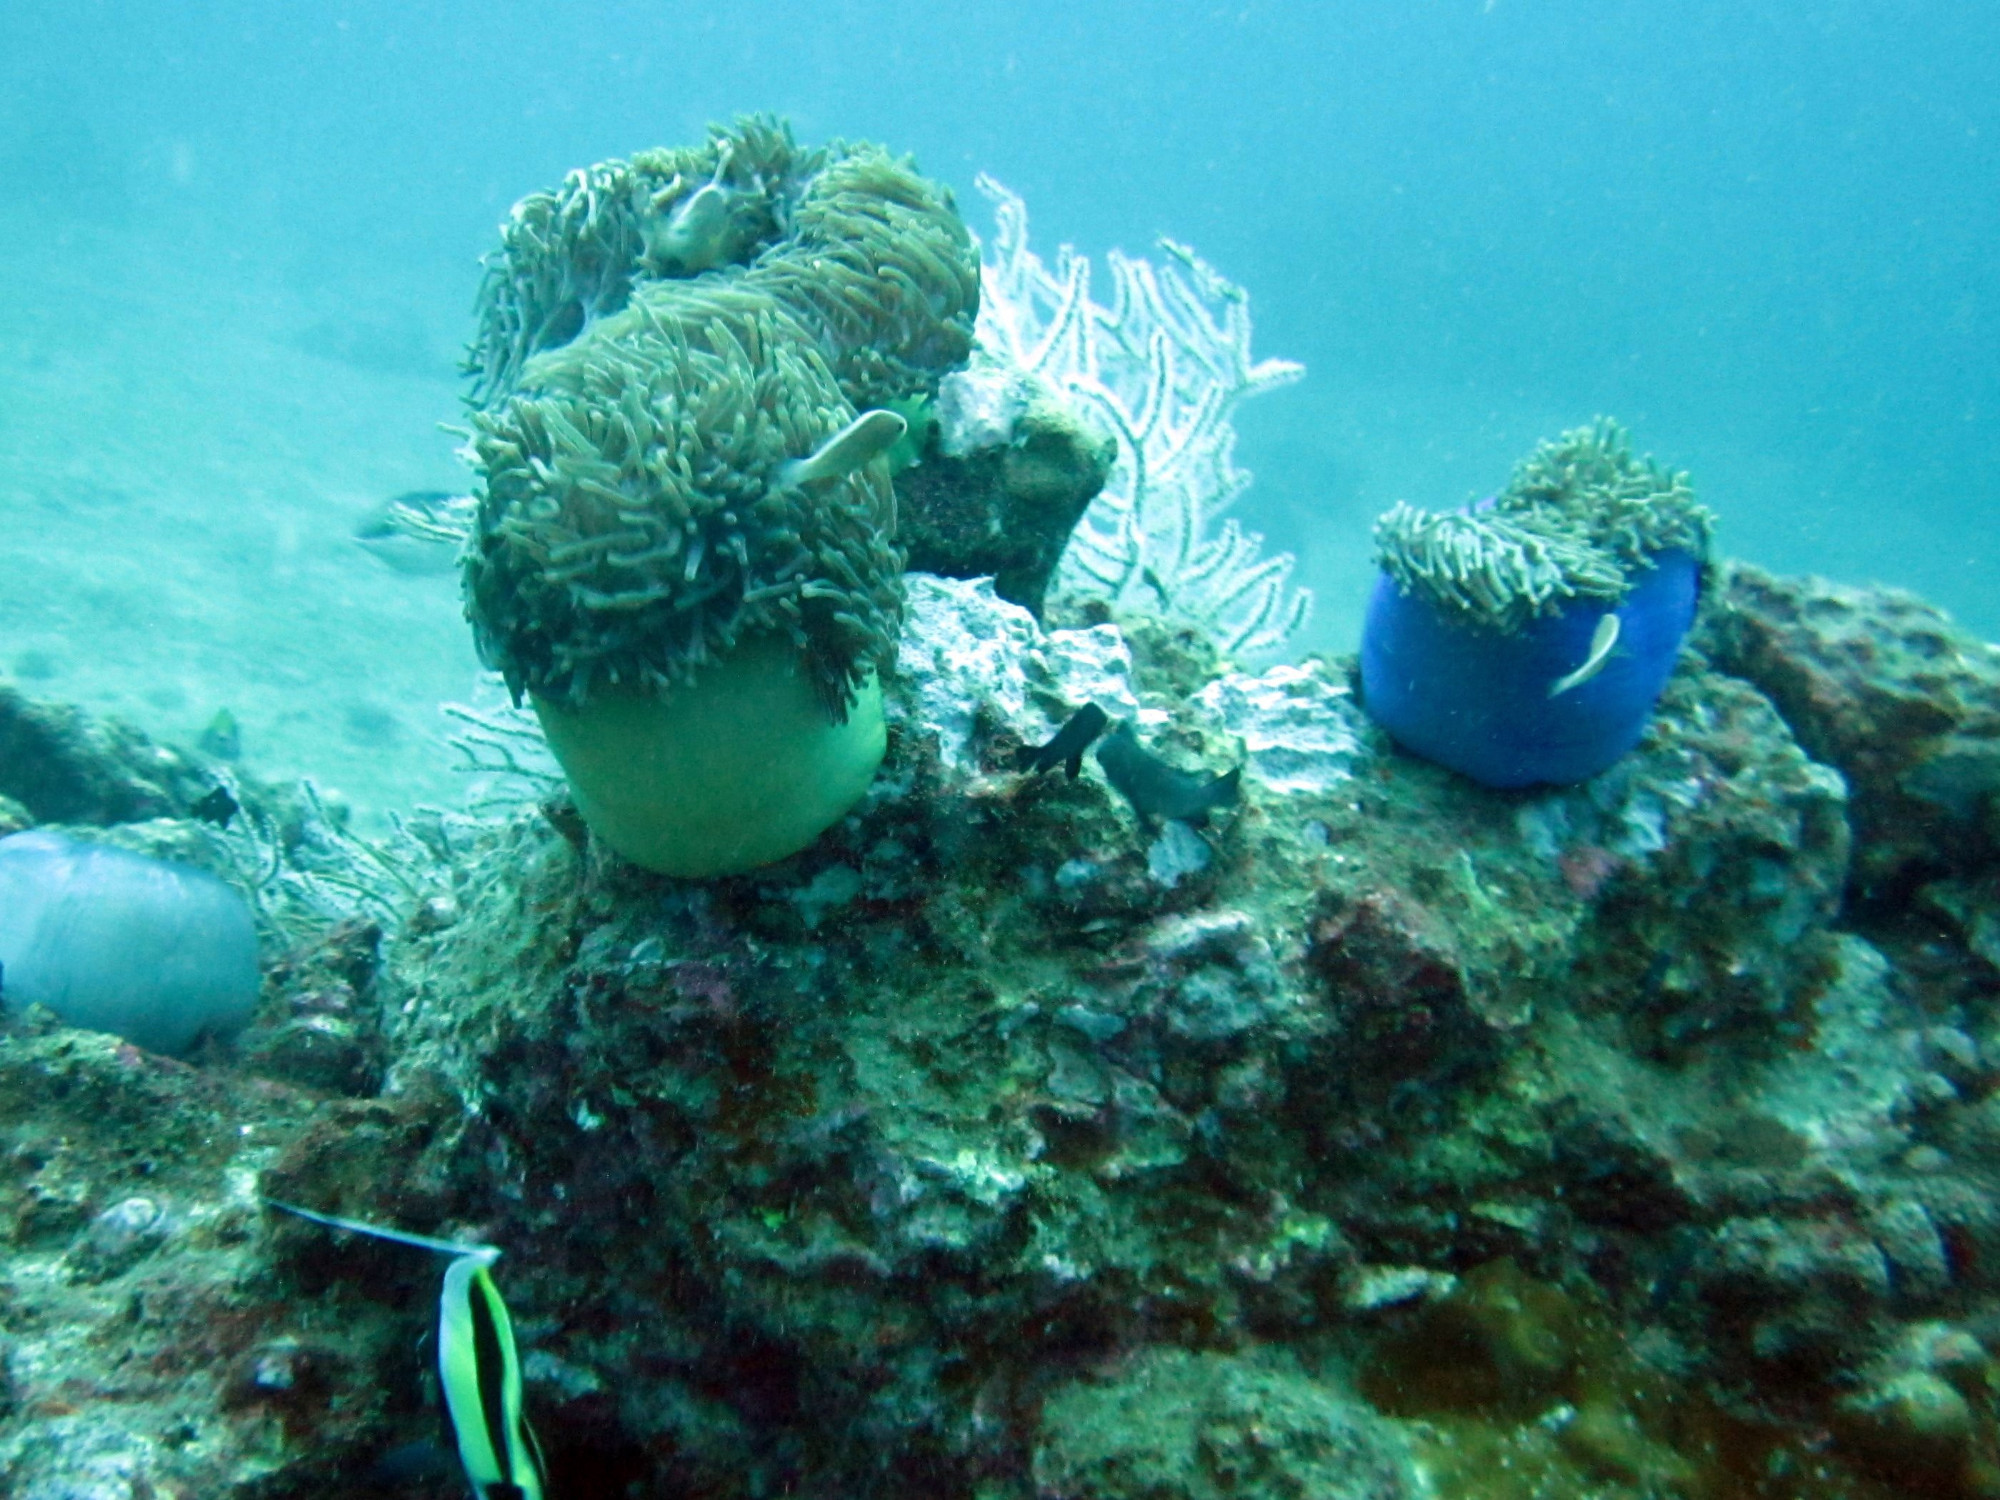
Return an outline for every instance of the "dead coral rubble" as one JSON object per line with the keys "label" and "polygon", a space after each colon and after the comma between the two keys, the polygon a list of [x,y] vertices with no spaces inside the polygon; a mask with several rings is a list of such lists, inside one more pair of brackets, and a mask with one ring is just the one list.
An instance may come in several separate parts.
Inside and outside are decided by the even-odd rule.
{"label": "dead coral rubble", "polygon": [[114,721],[95,721],[72,706],[34,700],[0,682],[0,808],[12,800],[33,822],[101,824],[134,822],[146,818],[193,816],[193,808],[216,784],[193,756],[154,744],[136,731]]}
{"label": "dead coral rubble", "polygon": [[[1044,630],[982,585],[912,577],[889,760],[869,801],[807,852],[765,871],[699,884],[647,876],[527,808],[450,861],[450,902],[374,949],[351,929],[274,971],[283,1002],[239,1056],[299,1058],[282,1083],[248,1080],[228,1058],[190,1071],[98,1047],[87,1129],[52,1092],[75,1035],[18,1028],[0,1039],[9,1092],[0,1324],[13,1405],[0,1412],[0,1473],[17,1494],[56,1494],[106,1451],[163,1495],[305,1497],[429,1431],[423,1350],[439,1269],[420,1254],[254,1217],[248,1189],[415,1231],[490,1239],[524,1347],[529,1403],[565,1492],[1089,1497],[1418,1493],[1417,1464],[1440,1495],[1983,1495],[1995,1492],[2000,1270],[2000,972],[1967,934],[1994,930],[2000,869],[1975,841],[1898,911],[1851,901],[1872,784],[1813,757],[1795,705],[1690,653],[1637,752],[1581,788],[1499,796],[1391,750],[1325,663],[1232,673],[1159,630]],[[1203,831],[1144,835],[1099,775],[1020,777],[1011,762],[1088,697],[1141,722],[1147,743],[1184,767],[1246,765],[1244,804]],[[359,1008],[371,1064],[326,1068],[279,1038]],[[173,1328],[122,1323],[133,1297],[194,1310]],[[81,1397],[123,1447],[70,1442]],[[211,1228],[154,1234],[134,1197]],[[175,1369],[174,1406],[127,1373]],[[203,1143],[147,1177],[186,1127]],[[1882,743],[1872,764],[1921,757],[1913,744]],[[26,1141],[101,1141],[39,1158]]]}

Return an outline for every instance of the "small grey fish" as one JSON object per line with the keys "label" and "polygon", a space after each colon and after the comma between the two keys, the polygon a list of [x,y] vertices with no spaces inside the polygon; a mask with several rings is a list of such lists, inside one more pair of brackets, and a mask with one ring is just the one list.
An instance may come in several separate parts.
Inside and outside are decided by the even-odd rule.
{"label": "small grey fish", "polygon": [[908,422],[898,413],[884,409],[874,409],[862,412],[807,457],[788,461],[776,471],[774,489],[793,488],[850,474],[887,452],[907,432]]}
{"label": "small grey fish", "polygon": [[1553,699],[1591,680],[1608,664],[1620,635],[1621,623],[1617,613],[1607,613],[1600,620],[1594,631],[1586,659],[1579,667],[1553,682],[1548,690],[1548,697]]}
{"label": "small grey fish", "polygon": [[1103,731],[1110,718],[1103,709],[1093,702],[1087,704],[1068,719],[1054,737],[1043,746],[1024,746],[1015,755],[1016,770],[1038,774],[1064,764],[1069,779],[1074,779],[1080,774],[1084,752]]}
{"label": "small grey fish", "polygon": [[1240,794],[1241,766],[1218,776],[1190,772],[1171,766],[1141,747],[1131,721],[1121,721],[1094,752],[1111,785],[1130,802],[1144,827],[1150,828],[1157,819],[1172,819],[1200,827],[1210,809],[1235,804]]}
{"label": "small grey fish", "polygon": [[353,539],[393,570],[413,575],[445,573],[456,568],[460,549],[471,531],[478,507],[475,497],[438,491],[414,491],[400,494],[371,510],[354,530]]}

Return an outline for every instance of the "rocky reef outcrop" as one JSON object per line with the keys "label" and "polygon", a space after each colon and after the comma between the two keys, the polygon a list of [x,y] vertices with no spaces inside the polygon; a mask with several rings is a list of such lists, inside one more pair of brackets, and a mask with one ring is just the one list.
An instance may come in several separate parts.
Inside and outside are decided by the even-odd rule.
{"label": "rocky reef outcrop", "polygon": [[1941,611],[1904,591],[1855,589],[1816,579],[1785,579],[1739,563],[1730,569],[1706,621],[1706,649],[1722,668],[1753,683],[1777,705],[1809,754],[1839,770],[1852,787],[1857,838],[1856,895],[1892,904],[1922,881],[1990,869],[2000,851],[2000,649],[1967,637]]}
{"label": "rocky reef outcrop", "polygon": [[[561,795],[479,822],[439,822],[396,858],[368,858],[304,798],[261,816],[267,985],[258,1022],[190,1066],[10,1012],[0,1048],[0,1486],[21,1497],[449,1494],[400,1458],[435,1431],[436,1258],[268,1214],[259,1197],[505,1250],[493,1273],[511,1307],[555,1493],[1019,1497],[2000,1494],[2000,958],[1991,792],[1976,789],[1994,655],[1907,599],[1735,569],[1636,751],[1577,788],[1498,794],[1396,751],[1355,707],[1345,662],[1231,670],[1190,634],[1141,621],[1048,631],[985,584],[911,575],[882,772],[865,801],[804,853],[745,875],[691,882],[645,873],[595,844]],[[1085,700],[1135,721],[1149,750],[1186,769],[1244,767],[1242,802],[1202,827],[1145,827],[1103,778],[1015,770]],[[10,700],[111,786],[136,774],[80,721]],[[55,813],[14,793],[32,823],[117,824],[116,797]],[[190,841],[229,836],[138,798],[132,806]],[[1917,799],[1950,835],[1924,840],[1897,798]],[[3,784],[37,784],[33,749]]]}

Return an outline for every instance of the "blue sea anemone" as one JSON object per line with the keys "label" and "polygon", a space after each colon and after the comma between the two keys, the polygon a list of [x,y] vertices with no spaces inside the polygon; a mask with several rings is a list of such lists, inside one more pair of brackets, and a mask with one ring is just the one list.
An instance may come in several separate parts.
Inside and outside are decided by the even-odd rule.
{"label": "blue sea anemone", "polygon": [[1366,612],[1360,662],[1364,707],[1405,748],[1496,789],[1579,782],[1604,770],[1637,743],[1694,617],[1713,520],[1694,500],[1685,476],[1633,457],[1622,429],[1602,419],[1537,448],[1500,495],[1467,512],[1435,514],[1399,505],[1377,524],[1381,572]]}

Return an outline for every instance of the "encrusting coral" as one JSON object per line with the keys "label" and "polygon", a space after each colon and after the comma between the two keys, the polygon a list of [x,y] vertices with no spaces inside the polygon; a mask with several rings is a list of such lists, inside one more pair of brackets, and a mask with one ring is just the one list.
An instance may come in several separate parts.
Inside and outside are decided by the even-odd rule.
{"label": "encrusting coral", "polygon": [[1040,619],[1048,589],[1081,517],[1104,487],[1120,452],[1116,438],[1097,429],[1073,402],[1042,382],[988,366],[947,376],[928,421],[912,426],[920,461],[897,475],[900,540],[907,549],[909,569],[952,578],[993,577],[998,597],[1025,606]]}
{"label": "encrusting coral", "polygon": [[[598,165],[517,207],[489,273],[472,355],[473,459],[484,483],[464,570],[468,610],[483,659],[535,701],[588,819],[621,853],[668,873],[705,876],[784,856],[808,842],[867,788],[884,736],[874,679],[894,653],[903,599],[893,491],[882,455],[905,425],[884,406],[924,401],[968,355],[978,298],[978,264],[947,192],[868,144],[801,151],[780,123],[754,118],[712,133],[707,146]],[[719,848],[665,811],[701,809],[715,826],[783,831]],[[630,735],[643,723],[649,740],[637,760],[674,779],[715,767],[724,780],[635,784]],[[753,786],[725,771],[754,752],[774,774]],[[694,732],[718,732],[761,736],[726,756]],[[730,704],[767,709],[763,720],[730,725]],[[680,713],[675,694],[703,691],[702,713]],[[612,808],[648,809],[630,829]],[[596,714],[619,723],[597,744]]]}

